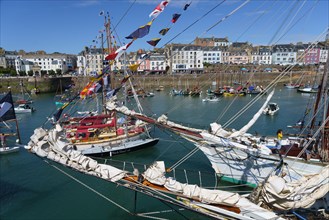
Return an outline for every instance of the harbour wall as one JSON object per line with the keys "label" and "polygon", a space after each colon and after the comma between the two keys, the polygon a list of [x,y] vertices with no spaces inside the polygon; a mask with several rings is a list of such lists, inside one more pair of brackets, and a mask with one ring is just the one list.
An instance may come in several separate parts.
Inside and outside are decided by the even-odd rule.
{"label": "harbour wall", "polygon": [[[138,88],[143,88],[146,90],[152,90],[160,86],[167,88],[179,88],[183,89],[189,87],[189,88],[198,87],[205,90],[212,87],[227,86],[240,83],[245,84],[249,81],[249,85],[257,85],[265,87],[279,77],[280,73],[278,72],[227,72],[220,72],[216,73],[190,74],[180,74],[168,75],[164,74],[144,75],[140,75],[136,74],[131,76],[133,84]],[[80,90],[86,86],[90,79],[90,77],[76,76],[62,76],[60,77],[8,77],[0,78],[0,93],[7,92],[9,86],[13,93],[20,93],[22,88],[21,84],[24,85],[24,89],[29,92],[36,87],[41,93],[53,93],[61,90],[64,91],[71,83],[75,83],[75,89]],[[313,71],[295,71],[287,74],[277,80],[277,85],[282,85],[290,82],[294,83],[298,82],[302,84],[313,84],[314,80],[319,81],[321,78],[321,74]],[[124,75],[118,74],[110,76],[113,87],[119,87]]]}

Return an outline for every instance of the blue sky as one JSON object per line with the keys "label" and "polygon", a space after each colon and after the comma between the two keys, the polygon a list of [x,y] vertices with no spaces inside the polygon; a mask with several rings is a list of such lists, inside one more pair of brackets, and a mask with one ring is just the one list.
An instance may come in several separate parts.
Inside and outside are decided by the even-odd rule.
{"label": "blue sky", "polygon": [[[328,0],[318,0],[299,1],[291,0],[251,0],[239,8],[246,1],[234,0],[221,1],[213,0],[171,0],[163,12],[155,19],[147,36],[137,40],[129,47],[128,51],[135,51],[140,48],[147,49],[153,49],[146,41],[160,36],[161,40],[156,47],[162,47],[168,43],[190,43],[197,37],[226,37],[233,42],[249,42],[255,45],[270,45],[282,43],[311,42],[318,40],[324,40],[326,30],[328,29],[329,11]],[[77,54],[82,51],[85,46],[96,45],[93,41],[99,36],[99,31],[104,29],[104,17],[99,16],[100,11],[109,12],[118,46],[131,41],[124,38],[140,27],[150,21],[149,15],[162,0],[91,0],[87,1],[73,0],[40,0],[36,1],[28,0],[0,0],[0,47],[9,50],[18,50],[22,49],[28,52],[32,51],[43,50],[49,53],[58,52],[72,54]],[[173,13],[181,13],[181,16],[175,24],[170,23]],[[157,34],[160,30],[170,26],[170,31],[164,36]],[[184,5],[191,2],[190,6],[186,11],[182,10]],[[231,15],[227,17],[234,9],[239,9]]]}

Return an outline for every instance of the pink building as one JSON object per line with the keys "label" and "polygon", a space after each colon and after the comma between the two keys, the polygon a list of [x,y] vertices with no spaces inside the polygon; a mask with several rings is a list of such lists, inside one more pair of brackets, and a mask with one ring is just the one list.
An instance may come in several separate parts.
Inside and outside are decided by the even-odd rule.
{"label": "pink building", "polygon": [[313,64],[318,64],[320,61],[320,48],[310,48],[306,49],[306,51],[304,59],[304,64],[308,65]]}

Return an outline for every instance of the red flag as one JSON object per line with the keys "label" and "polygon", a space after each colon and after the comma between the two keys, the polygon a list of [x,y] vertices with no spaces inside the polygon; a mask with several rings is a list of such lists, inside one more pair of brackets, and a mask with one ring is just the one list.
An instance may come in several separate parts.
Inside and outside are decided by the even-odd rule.
{"label": "red flag", "polygon": [[172,23],[175,23],[181,15],[182,14],[173,14]]}
{"label": "red flag", "polygon": [[116,59],[117,60],[133,42],[133,39],[131,42],[123,46],[118,49],[113,53],[112,53],[105,57],[106,60],[112,60]]}
{"label": "red flag", "polygon": [[156,7],[150,14],[149,17],[156,18],[164,9],[169,3],[169,0],[164,0],[166,1],[161,1],[161,3],[157,6]]}

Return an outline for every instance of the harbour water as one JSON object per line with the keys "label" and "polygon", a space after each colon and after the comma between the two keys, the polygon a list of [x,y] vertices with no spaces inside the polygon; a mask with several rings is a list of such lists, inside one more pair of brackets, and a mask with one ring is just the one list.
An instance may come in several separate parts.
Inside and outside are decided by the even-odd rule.
{"label": "harbour water", "polygon": [[[77,219],[81,220],[88,219],[145,219],[128,213],[135,211],[141,213],[170,210],[172,206],[161,202],[153,198],[140,194],[135,197],[135,192],[97,178],[79,173],[59,165],[53,166],[22,148],[19,152],[0,156],[0,220],[12,220]],[[209,103],[203,102],[201,97],[170,96],[168,91],[155,92],[155,97],[140,98],[140,100],[146,114],[158,117],[162,114],[167,114],[170,120],[180,122],[194,127],[207,129],[210,123],[220,119],[218,123],[223,124],[251,100],[255,96],[237,97],[233,103],[234,97],[222,97],[220,102]],[[279,128],[287,132],[287,126],[296,123],[303,115],[306,107],[313,95],[297,93],[296,91],[278,87],[271,101],[279,104],[280,109],[277,115],[271,116],[262,115],[249,132],[265,135],[274,135]],[[113,157],[114,160],[127,161],[144,164],[149,164],[157,160],[163,160],[168,167],[174,164],[192,150],[194,146],[171,133],[160,129],[155,129],[152,135],[160,138],[160,142],[155,146]],[[26,144],[35,128],[42,125],[55,109],[53,94],[42,94],[34,97],[34,107],[38,110],[31,114],[25,114],[17,115],[21,135],[22,143]],[[213,171],[209,162],[202,152],[197,152],[179,167],[196,172],[200,170],[212,176]],[[238,129],[249,121],[265,100],[265,96],[261,101],[249,109],[237,120],[228,127]],[[171,211],[155,215],[168,219],[207,219],[191,212],[183,211],[179,213]],[[219,118],[225,110],[226,112],[223,117]],[[128,101],[128,106],[134,101]],[[127,209],[122,209],[118,205]]]}

